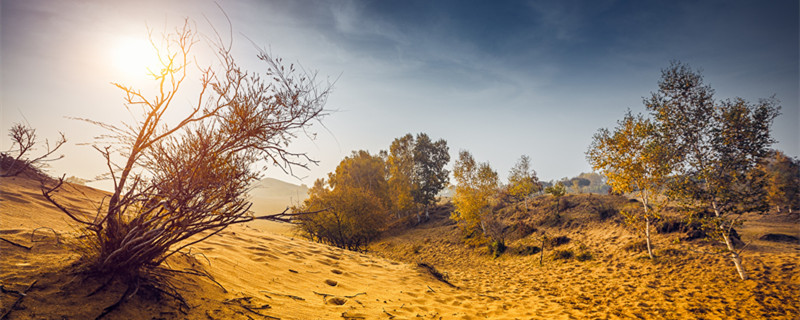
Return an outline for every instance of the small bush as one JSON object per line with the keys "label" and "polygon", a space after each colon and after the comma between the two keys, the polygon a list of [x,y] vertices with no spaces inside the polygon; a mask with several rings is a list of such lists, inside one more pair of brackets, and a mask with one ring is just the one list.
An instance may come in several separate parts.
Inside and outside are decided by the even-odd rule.
{"label": "small bush", "polygon": [[524,222],[518,222],[513,224],[510,228],[510,232],[508,234],[508,238],[511,240],[521,239],[526,237],[531,234],[537,231],[535,227]]}
{"label": "small bush", "polygon": [[571,240],[569,237],[565,236],[557,236],[552,238],[550,238],[548,243],[551,247],[555,247],[569,243]]}
{"label": "small bush", "polygon": [[522,256],[532,255],[541,252],[541,248],[537,246],[522,245],[518,245],[520,246],[512,247],[509,251],[510,253]]}
{"label": "small bush", "polygon": [[655,228],[657,232],[661,234],[665,234],[679,232],[683,232],[689,228],[686,222],[682,220],[677,218],[669,217],[670,218],[665,218],[656,223]]}
{"label": "small bush", "polygon": [[618,214],[618,210],[615,208],[606,204],[602,204],[594,208],[600,220],[605,220]]}
{"label": "small bush", "polygon": [[555,250],[553,253],[553,259],[556,260],[568,260],[573,258],[574,257],[574,253],[570,250]]}
{"label": "small bush", "polygon": [[495,240],[490,243],[488,247],[490,254],[495,258],[499,257],[502,253],[506,251],[507,247],[504,241],[499,241]]}
{"label": "small bush", "polygon": [[579,261],[587,261],[592,259],[593,257],[591,253],[587,251],[581,251],[575,258]]}
{"label": "small bush", "polygon": [[777,234],[769,233],[771,234],[766,234],[760,237],[759,239],[761,240],[773,242],[783,242],[797,244],[800,240],[798,237],[790,235],[782,234]]}

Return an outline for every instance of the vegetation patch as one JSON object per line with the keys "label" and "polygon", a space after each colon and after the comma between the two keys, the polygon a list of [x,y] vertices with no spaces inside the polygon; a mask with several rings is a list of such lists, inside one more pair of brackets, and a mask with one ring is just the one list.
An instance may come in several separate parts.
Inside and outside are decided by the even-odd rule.
{"label": "vegetation patch", "polygon": [[549,240],[548,244],[553,247],[555,247],[563,245],[568,243],[572,240],[568,237],[563,235],[561,236],[557,236],[550,239]]}
{"label": "vegetation patch", "polygon": [[593,259],[593,255],[588,251],[583,251],[581,252],[575,256],[576,260],[581,261],[586,261],[591,260]]}
{"label": "vegetation patch", "polygon": [[553,255],[553,260],[567,260],[571,259],[575,256],[573,252],[572,251],[567,249],[568,250],[554,250]]}
{"label": "vegetation patch", "polygon": [[537,246],[524,245],[520,245],[518,246],[510,247],[508,251],[509,253],[522,256],[532,255],[541,252],[541,248]]}
{"label": "vegetation patch", "polygon": [[800,238],[790,235],[769,233],[771,234],[765,234],[758,239],[773,242],[782,242],[796,244],[800,244]]}

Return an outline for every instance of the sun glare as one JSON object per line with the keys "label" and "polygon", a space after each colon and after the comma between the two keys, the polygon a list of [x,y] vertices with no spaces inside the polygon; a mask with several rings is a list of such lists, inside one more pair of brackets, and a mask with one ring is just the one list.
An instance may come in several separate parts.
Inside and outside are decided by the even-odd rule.
{"label": "sun glare", "polygon": [[156,52],[148,41],[125,37],[118,40],[113,49],[112,56],[113,67],[127,75],[136,77],[148,75],[151,71],[157,71],[159,63]]}

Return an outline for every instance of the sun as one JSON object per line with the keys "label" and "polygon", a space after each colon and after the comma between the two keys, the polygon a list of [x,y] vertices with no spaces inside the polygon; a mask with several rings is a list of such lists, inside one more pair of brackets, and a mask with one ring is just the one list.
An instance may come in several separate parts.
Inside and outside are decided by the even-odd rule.
{"label": "sun", "polygon": [[155,50],[151,44],[147,41],[128,37],[122,37],[117,39],[113,47],[111,54],[113,67],[126,75],[139,77],[148,75],[151,71],[156,72],[160,64]]}

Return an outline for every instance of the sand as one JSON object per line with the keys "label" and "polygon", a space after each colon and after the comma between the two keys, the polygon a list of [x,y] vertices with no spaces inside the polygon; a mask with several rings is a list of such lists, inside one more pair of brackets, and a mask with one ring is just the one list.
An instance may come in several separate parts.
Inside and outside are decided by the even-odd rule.
{"label": "sand", "polygon": [[[675,235],[657,235],[656,242],[661,258],[657,264],[642,258],[642,253],[621,249],[636,238],[629,229],[610,223],[589,228],[549,230],[569,236],[573,240],[558,248],[587,249],[594,257],[589,261],[554,260],[547,250],[541,266],[539,254],[523,256],[508,253],[495,260],[478,249],[466,248],[461,244],[456,227],[444,219],[439,219],[406,232],[390,236],[371,246],[367,254],[348,251],[273,232],[265,225],[238,225],[193,246],[189,252],[169,258],[166,266],[181,271],[161,276],[181,293],[191,308],[181,310],[174,299],[144,290],[107,315],[105,319],[585,319],[699,319],[744,318],[797,319],[800,315],[800,266],[800,244],[755,241],[743,257],[752,279],[739,281],[729,260],[719,256],[695,253],[713,247],[700,243],[673,243]],[[75,274],[73,265],[80,257],[69,244],[77,229],[62,214],[47,204],[38,192],[38,183],[22,178],[0,178],[0,237],[32,249],[28,250],[0,240],[0,282],[3,286],[1,311],[9,319],[94,319],[121,295],[124,288],[115,282],[89,296],[103,281]],[[97,200],[104,192],[81,186],[69,194],[71,205],[86,206],[83,196]],[[416,264],[425,261],[445,273],[457,288],[444,284]],[[511,244],[535,244],[535,236]],[[795,225],[783,223],[784,231],[798,230]],[[762,221],[753,225],[769,229],[770,221]],[[209,274],[206,278],[185,272]],[[10,290],[27,293],[23,298]]]}

